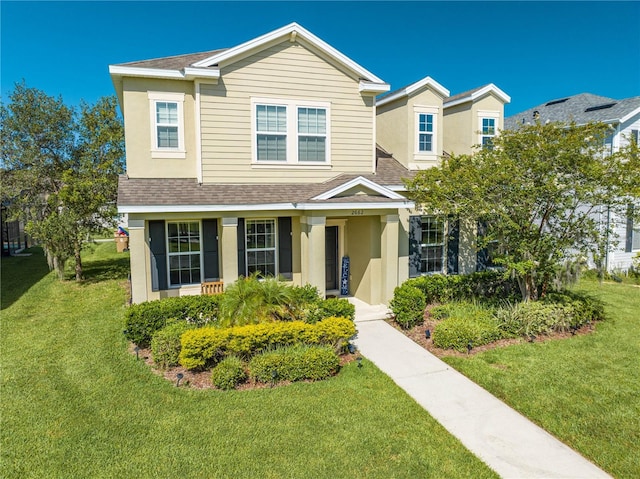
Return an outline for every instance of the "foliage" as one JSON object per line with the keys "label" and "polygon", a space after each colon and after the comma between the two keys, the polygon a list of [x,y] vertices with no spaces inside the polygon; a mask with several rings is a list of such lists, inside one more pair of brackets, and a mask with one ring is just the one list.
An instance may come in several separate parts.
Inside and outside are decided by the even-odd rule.
{"label": "foliage", "polygon": [[309,324],[301,321],[264,323],[226,328],[206,327],[189,331],[182,335],[181,343],[180,364],[186,368],[191,369],[201,368],[210,364],[214,364],[224,357],[231,354],[248,357],[262,350],[274,347],[299,343],[312,344],[324,344],[329,345],[337,349],[341,348],[343,343],[355,334],[355,327],[353,322],[345,318],[328,318],[315,324]]}
{"label": "foliage", "polygon": [[523,125],[518,131],[504,131],[494,139],[494,147],[481,149],[472,155],[455,155],[443,159],[441,166],[419,171],[413,179],[407,181],[408,191],[417,204],[432,214],[458,217],[472,224],[480,218],[487,222],[488,232],[479,243],[480,249],[496,239],[500,246],[496,260],[512,278],[517,279],[523,300],[536,299],[550,289],[559,264],[577,255],[603,254],[607,237],[615,237],[615,231],[603,231],[594,214],[604,205],[624,217],[630,198],[640,197],[637,179],[640,175],[640,156],[635,142],[613,154],[604,154],[605,139],[612,133],[607,124],[570,125],[554,123],[536,125]]}
{"label": "foliage", "polygon": [[330,317],[340,317],[347,318],[353,321],[355,318],[355,306],[345,299],[339,298],[329,298],[327,299],[323,299],[307,305],[307,307],[303,317],[305,321],[312,324]]}
{"label": "foliage", "polygon": [[179,354],[181,349],[181,344],[180,339],[182,334],[188,330],[194,328],[194,325],[184,321],[169,321],[165,327],[153,334],[151,341],[151,345],[152,357],[155,364],[162,369],[166,369],[178,365]]}
{"label": "foliage", "polygon": [[407,329],[423,322],[424,318],[424,312],[426,305],[424,296],[418,288],[408,285],[406,283],[394,289],[394,296],[389,305],[395,317],[395,319],[403,328]]}
{"label": "foliage", "polygon": [[308,284],[301,286],[291,286],[291,299],[293,303],[301,305],[306,305],[316,303],[323,299],[318,290],[316,286]]}
{"label": "foliage", "polygon": [[212,383],[219,389],[228,390],[234,389],[248,378],[242,360],[235,356],[227,356],[214,367],[211,374]]}
{"label": "foliage", "polygon": [[279,348],[254,356],[249,363],[250,376],[260,382],[268,383],[283,380],[289,381],[316,380],[326,379],[336,374],[339,368],[339,357],[331,347],[314,345],[296,345]]}
{"label": "foliage", "polygon": [[499,328],[497,322],[491,313],[486,312],[480,314],[458,315],[449,317],[441,321],[435,326],[432,337],[433,344],[439,348],[448,349],[454,349],[460,351],[467,351],[468,346],[474,347],[486,344],[502,338],[503,334]]}
{"label": "foliage", "polygon": [[164,327],[169,320],[173,319],[182,321],[199,326],[210,324],[217,321],[220,295],[202,295],[200,296],[189,296],[161,299],[132,305],[125,311],[124,333],[126,338],[141,347],[147,347],[150,343],[153,334]]}
{"label": "foliage", "polygon": [[123,169],[124,151],[124,132],[122,122],[118,117],[115,97],[102,97],[95,105],[81,104],[79,112],[63,103],[62,99],[50,97],[40,90],[29,88],[23,83],[17,84],[9,96],[9,104],[0,106],[1,132],[0,156],[4,169],[2,198],[7,200],[11,218],[26,220],[25,231],[43,246],[48,258],[50,269],[55,269],[62,280],[66,259],[74,257],[76,281],[83,278],[81,251],[87,235],[103,232],[107,227],[113,226],[116,213],[117,177]]}

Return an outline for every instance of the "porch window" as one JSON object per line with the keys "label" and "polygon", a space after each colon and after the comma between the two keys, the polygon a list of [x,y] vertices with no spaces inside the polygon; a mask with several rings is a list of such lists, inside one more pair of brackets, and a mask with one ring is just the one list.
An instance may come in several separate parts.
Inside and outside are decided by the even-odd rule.
{"label": "porch window", "polygon": [[255,272],[259,272],[260,276],[276,276],[276,225],[274,219],[261,219],[259,220],[246,220],[246,257],[247,273],[251,274]]}
{"label": "porch window", "polygon": [[444,270],[445,244],[445,222],[437,217],[429,216],[423,216],[421,221],[422,225],[422,238],[420,247],[421,253],[420,273],[442,273]]}
{"label": "porch window", "polygon": [[170,286],[196,284],[201,282],[201,252],[200,223],[196,221],[194,222],[167,222],[167,229],[168,258],[169,270],[169,282]]}

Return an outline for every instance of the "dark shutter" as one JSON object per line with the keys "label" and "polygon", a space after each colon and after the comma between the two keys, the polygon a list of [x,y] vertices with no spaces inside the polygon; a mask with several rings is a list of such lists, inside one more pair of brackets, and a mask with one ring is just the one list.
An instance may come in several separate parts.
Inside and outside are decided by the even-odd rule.
{"label": "dark shutter", "polygon": [[448,224],[447,247],[447,274],[458,274],[459,242],[460,221],[453,218],[449,218]]}
{"label": "dark shutter", "polygon": [[410,216],[409,221],[409,277],[415,277],[420,275],[421,267],[421,251],[422,231],[421,216]]}
{"label": "dark shutter", "polygon": [[237,235],[238,259],[238,276],[247,276],[246,266],[245,249],[246,251],[245,228],[245,222],[244,218],[238,218]]}
{"label": "dark shutter", "polygon": [[167,277],[166,242],[165,222],[162,220],[149,221],[149,236],[151,256],[151,265],[152,287],[152,291],[164,290],[168,288]]}
{"label": "dark shutter", "polygon": [[279,275],[289,280],[293,279],[292,272],[292,222],[291,217],[278,217],[278,259],[279,265],[278,269]]}
{"label": "dark shutter", "polygon": [[219,254],[218,223],[218,219],[206,219],[202,221],[203,254],[204,266],[204,281],[214,281],[219,279]]}
{"label": "dark shutter", "polygon": [[633,223],[634,206],[630,204],[627,209],[626,239],[625,244],[625,252],[632,252],[633,248],[633,231],[634,221]]}
{"label": "dark shutter", "polygon": [[[489,258],[488,257],[488,250],[485,246],[485,248],[478,249],[477,254],[476,271],[485,271],[487,268]],[[479,221],[477,224],[477,231],[478,243],[480,243],[481,239],[486,235],[487,231],[487,224],[483,221]]]}

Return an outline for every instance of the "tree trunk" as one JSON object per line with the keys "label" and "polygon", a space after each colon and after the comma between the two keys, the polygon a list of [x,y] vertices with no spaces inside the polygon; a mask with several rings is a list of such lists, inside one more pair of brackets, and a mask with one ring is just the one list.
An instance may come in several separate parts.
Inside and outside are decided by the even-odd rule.
{"label": "tree trunk", "polygon": [[81,257],[81,243],[76,242],[74,246],[75,268],[75,277],[76,281],[81,281],[84,279],[83,274],[82,262]]}
{"label": "tree trunk", "polygon": [[533,274],[526,274],[523,276],[518,276],[517,279],[518,285],[521,292],[523,301],[538,300],[538,293]]}
{"label": "tree trunk", "polygon": [[64,271],[65,259],[62,258],[58,256],[54,256],[53,259],[53,264],[58,277],[60,281],[64,280]]}
{"label": "tree trunk", "polygon": [[55,259],[48,248],[44,247],[44,251],[45,253],[49,271],[53,271],[55,268]]}

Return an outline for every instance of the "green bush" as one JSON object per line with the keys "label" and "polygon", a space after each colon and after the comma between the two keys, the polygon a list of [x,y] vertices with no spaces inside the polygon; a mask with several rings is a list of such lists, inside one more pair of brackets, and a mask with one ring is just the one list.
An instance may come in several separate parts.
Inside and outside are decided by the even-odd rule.
{"label": "green bush", "polygon": [[291,298],[293,302],[297,304],[302,306],[316,303],[320,302],[323,298],[321,297],[317,287],[313,286],[309,284],[302,286],[292,286],[292,291]]}
{"label": "green bush", "polygon": [[154,333],[151,342],[152,357],[156,365],[163,369],[178,365],[179,356],[181,349],[181,343],[180,339],[182,334],[188,330],[194,328],[195,326],[184,321],[168,321],[166,326],[162,329]]}
{"label": "green bush", "polygon": [[445,349],[454,349],[460,351],[466,351],[469,343],[474,347],[486,344],[500,339],[504,336],[498,326],[497,322],[490,313],[486,313],[473,316],[452,316],[443,320],[436,325],[433,332],[432,339],[435,346]]}
{"label": "green bush", "polygon": [[423,322],[426,303],[424,295],[418,288],[408,285],[406,283],[394,289],[394,296],[390,303],[390,307],[395,317],[396,322],[403,328],[407,329]]}
{"label": "green bush", "polygon": [[246,358],[260,351],[278,346],[291,345],[298,343],[313,344],[323,344],[338,348],[351,337],[355,334],[355,325],[351,320],[344,318],[327,318],[315,324],[308,324],[301,321],[261,323],[254,325],[238,326],[230,328],[219,328],[207,327],[188,331],[182,335],[181,342],[180,364],[188,369],[201,368],[209,364],[214,364],[227,355],[238,355]]}
{"label": "green bush", "polygon": [[325,379],[336,374],[339,368],[339,358],[333,349],[327,346],[309,345],[295,345],[265,352],[252,358],[249,364],[250,376],[258,381],[266,383],[274,381],[287,380],[287,381],[318,380]]}
{"label": "green bush", "polygon": [[213,368],[211,375],[212,382],[217,388],[225,390],[235,389],[240,384],[245,381],[247,377],[242,360],[235,356],[228,356],[218,363],[215,368]]}
{"label": "green bush", "polygon": [[312,324],[330,317],[341,317],[350,319],[352,322],[355,318],[355,306],[345,299],[337,298],[330,298],[322,300],[310,305],[304,318],[305,322]]}
{"label": "green bush", "polygon": [[170,319],[183,321],[200,326],[216,322],[218,318],[220,295],[209,296],[204,295],[200,296],[188,296],[163,299],[136,304],[129,306],[125,313],[125,337],[142,348],[149,346],[153,334],[164,327]]}

